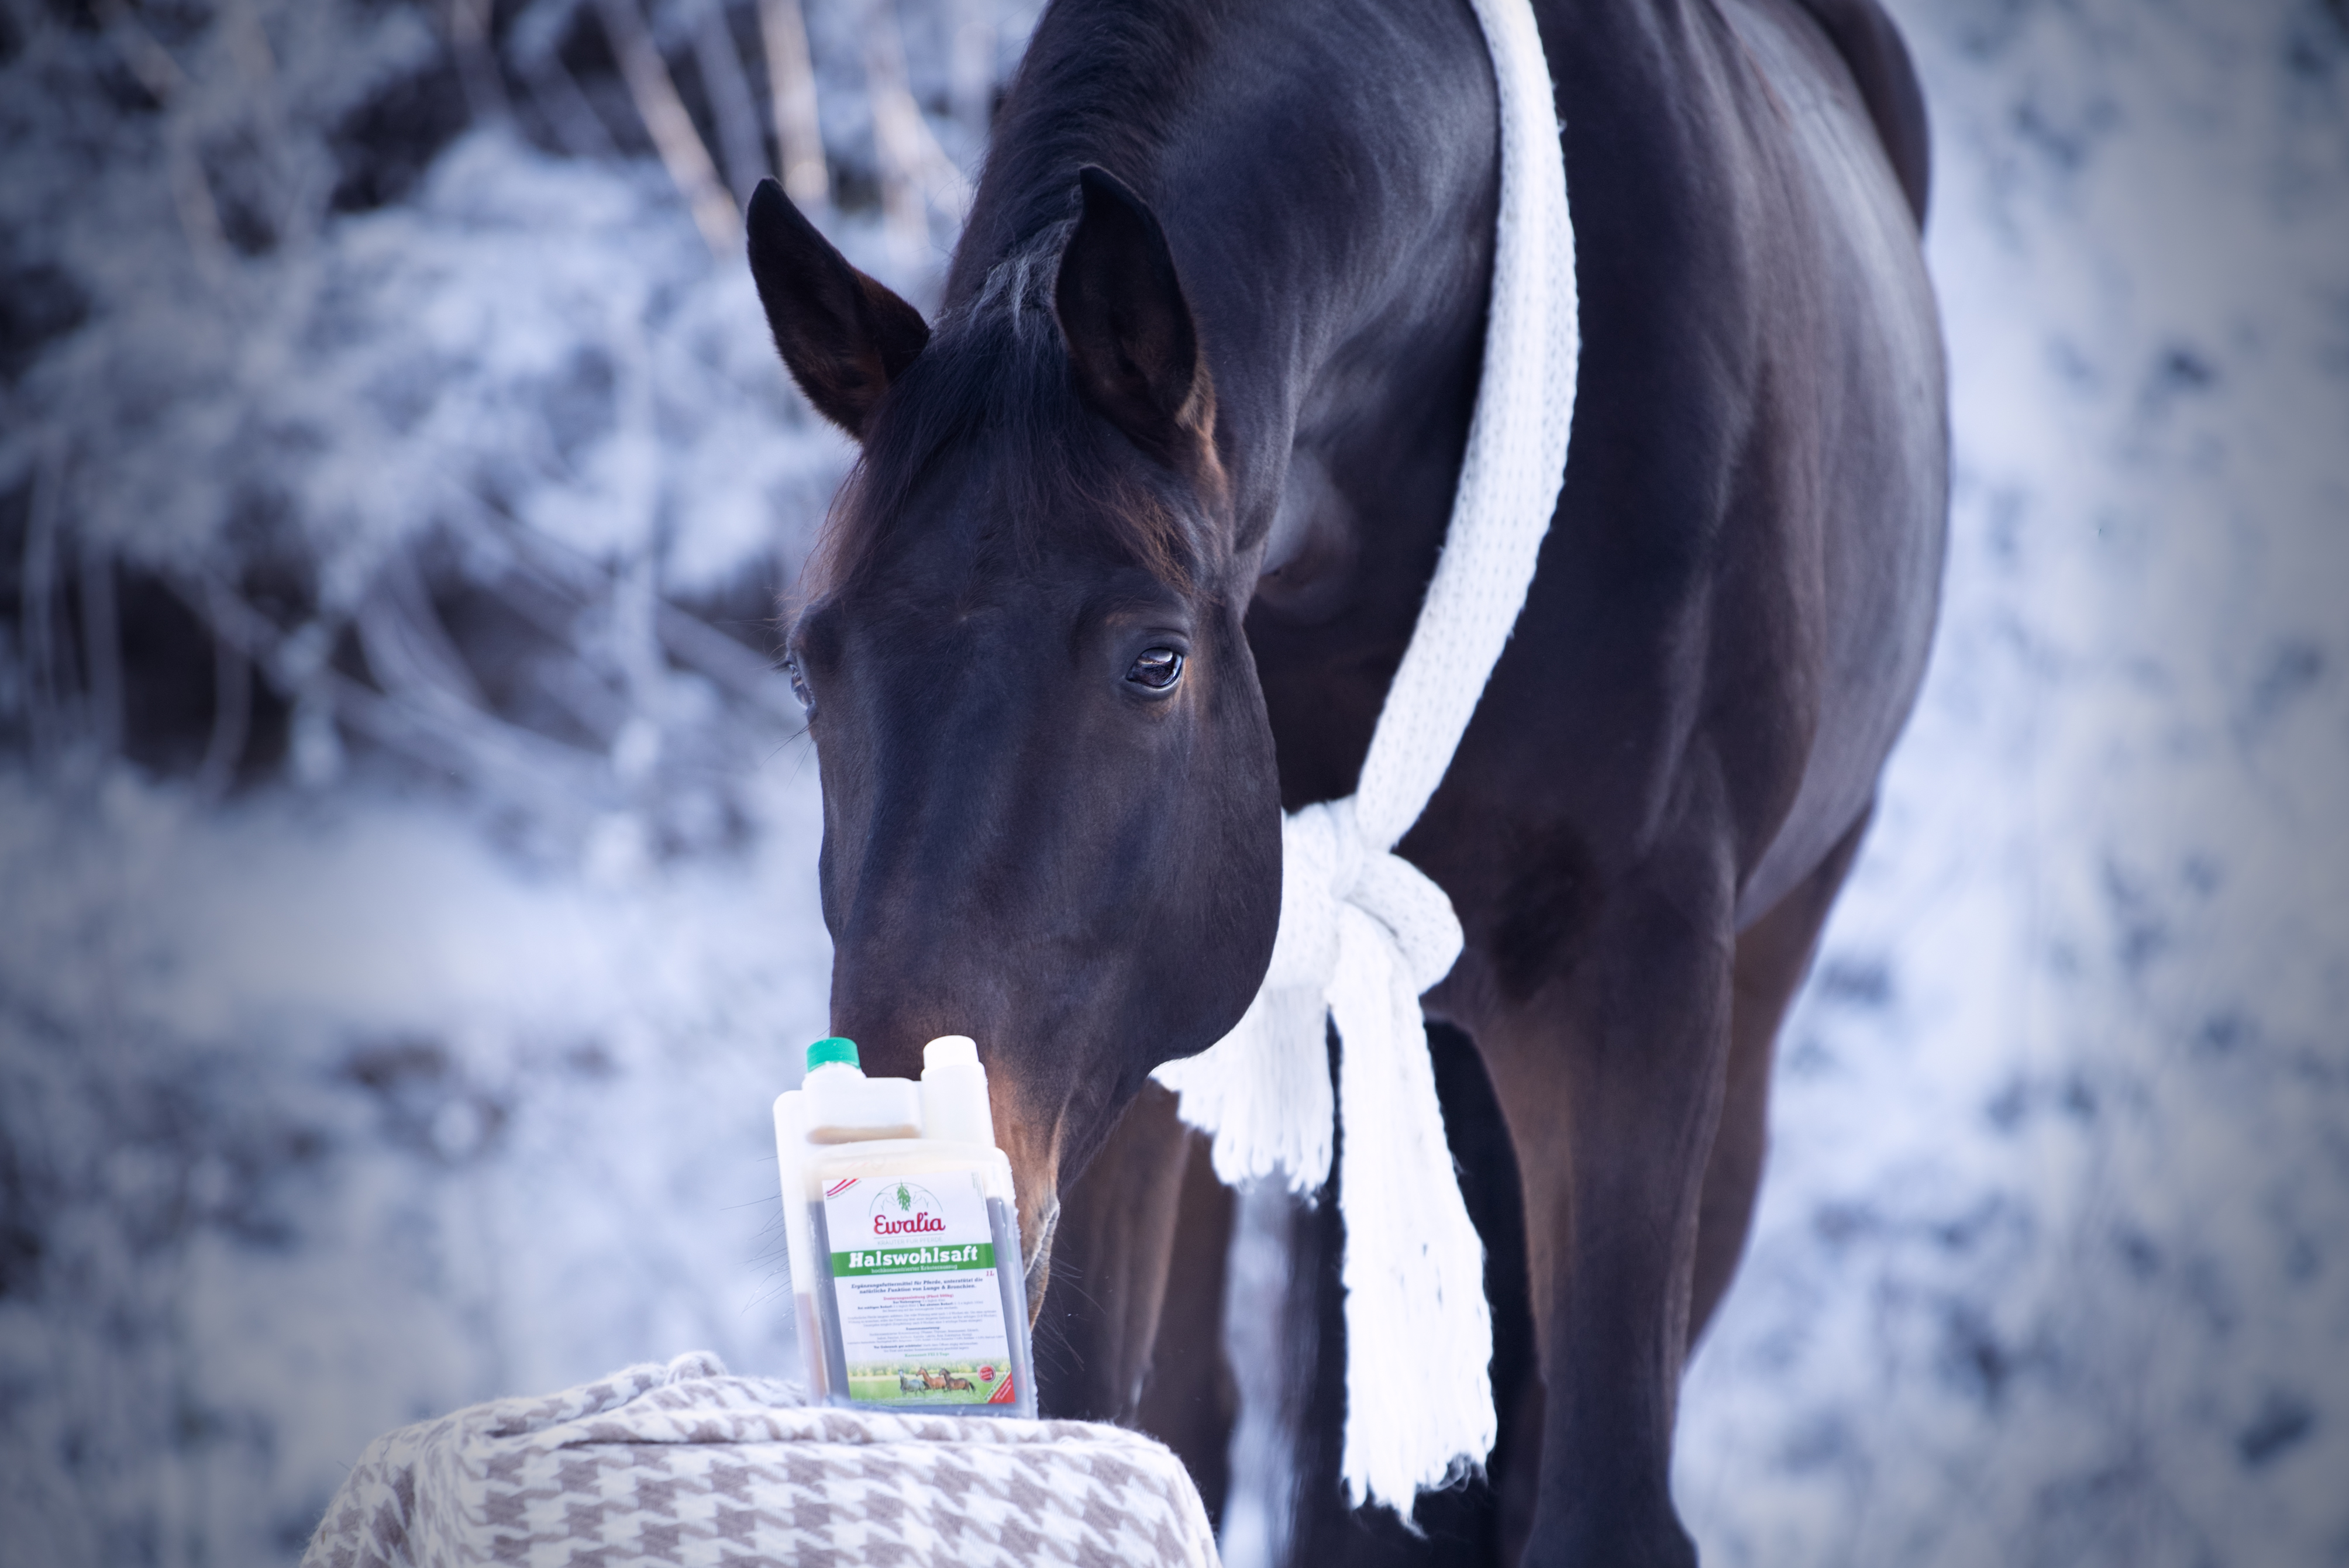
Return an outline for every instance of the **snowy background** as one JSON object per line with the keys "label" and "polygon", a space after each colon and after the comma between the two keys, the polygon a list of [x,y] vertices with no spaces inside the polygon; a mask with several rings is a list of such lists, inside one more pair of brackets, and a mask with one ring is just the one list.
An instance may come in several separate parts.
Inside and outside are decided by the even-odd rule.
{"label": "snowy background", "polygon": [[[768,346],[732,229],[735,199],[778,167],[861,263],[930,304],[998,83],[1033,16],[1012,0],[254,0],[0,2],[0,1564],[290,1563],[358,1448],[395,1423],[703,1346],[742,1371],[792,1370],[764,1105],[825,1018],[813,771],[771,657],[771,618],[850,454],[797,403]],[[2338,0],[1904,0],[1939,138],[1932,254],[1952,348],[1959,480],[1946,613],[1928,690],[1781,1061],[1775,1161],[1748,1264],[1686,1387],[1678,1491],[1711,1562],[1741,1565],[2349,1563],[2349,17]]]}

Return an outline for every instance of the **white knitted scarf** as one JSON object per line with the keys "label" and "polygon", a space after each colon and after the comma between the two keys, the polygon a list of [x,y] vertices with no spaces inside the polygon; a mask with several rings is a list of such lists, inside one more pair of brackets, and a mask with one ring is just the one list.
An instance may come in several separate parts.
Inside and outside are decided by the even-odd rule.
{"label": "white knitted scarf", "polygon": [[1341,1043],[1338,1099],[1346,1130],[1340,1191],[1348,1365],[1342,1473],[1351,1500],[1387,1502],[1408,1519],[1416,1493],[1481,1464],[1495,1440],[1489,1309],[1483,1288],[1483,1251],[1460,1194],[1434,1087],[1418,997],[1448,972],[1463,948],[1463,931],[1444,892],[1392,851],[1441,783],[1523,603],[1563,484],[1578,361],[1578,297],[1559,125],[1531,0],[1471,0],[1495,67],[1500,114],[1500,202],[1482,380],[1445,543],[1412,639],[1386,699],[1353,797],[1309,806],[1283,820],[1283,884],[1278,938],[1262,990],[1233,1032],[1202,1055],[1160,1067],[1155,1079],[1180,1095],[1183,1119],[1213,1134],[1215,1170],[1226,1183],[1284,1171],[1297,1191],[1312,1193],[1328,1180],[1334,1138],[1324,1018],[1333,1019]]}

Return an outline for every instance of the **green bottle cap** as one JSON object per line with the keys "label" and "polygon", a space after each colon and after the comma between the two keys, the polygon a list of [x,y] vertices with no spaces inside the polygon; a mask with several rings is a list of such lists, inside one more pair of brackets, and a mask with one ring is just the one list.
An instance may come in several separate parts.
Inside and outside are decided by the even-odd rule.
{"label": "green bottle cap", "polygon": [[843,1064],[852,1067],[861,1067],[858,1049],[854,1040],[833,1036],[812,1043],[807,1049],[806,1067],[811,1070],[823,1065]]}

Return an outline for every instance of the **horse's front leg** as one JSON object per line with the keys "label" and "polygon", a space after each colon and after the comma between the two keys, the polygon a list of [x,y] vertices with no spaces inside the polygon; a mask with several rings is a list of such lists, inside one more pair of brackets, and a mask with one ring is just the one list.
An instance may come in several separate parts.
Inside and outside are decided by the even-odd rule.
{"label": "horse's front leg", "polygon": [[1577,939],[1529,973],[1485,961],[1475,1032],[1516,1145],[1525,1189],[1530,1295],[1545,1385],[1538,1494],[1525,1563],[1600,1566],[1694,1563],[1695,1553],[1669,1497],[1671,1437],[1685,1350],[1704,1173],[1721,1109],[1730,1033],[1733,903],[1726,835],[1697,832],[1672,839],[1604,887]]}
{"label": "horse's front leg", "polygon": [[1144,1385],[1164,1301],[1191,1135],[1175,1116],[1175,1098],[1151,1083],[1125,1113],[1081,1175],[1062,1191],[1053,1236],[1050,1276],[1035,1327],[1040,1412],[1047,1417],[1133,1423]]}

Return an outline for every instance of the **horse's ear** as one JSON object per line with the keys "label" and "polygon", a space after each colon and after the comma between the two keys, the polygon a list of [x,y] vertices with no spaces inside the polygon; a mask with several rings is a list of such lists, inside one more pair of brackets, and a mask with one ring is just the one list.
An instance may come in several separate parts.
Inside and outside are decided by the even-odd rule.
{"label": "horse's ear", "polygon": [[927,342],[928,328],[916,309],[880,283],[857,270],[816,230],[771,178],[761,181],[749,204],[747,226],[750,266],[777,346],[793,379],[817,410],[861,440],[873,407],[892,381],[903,374]]}
{"label": "horse's ear", "polygon": [[1056,309],[1078,387],[1082,396],[1146,451],[1170,460],[1185,442],[1206,437],[1212,402],[1194,324],[1164,235],[1155,216],[1133,191],[1103,169],[1089,165],[1080,171],[1082,213],[1062,253],[1056,285]]}

